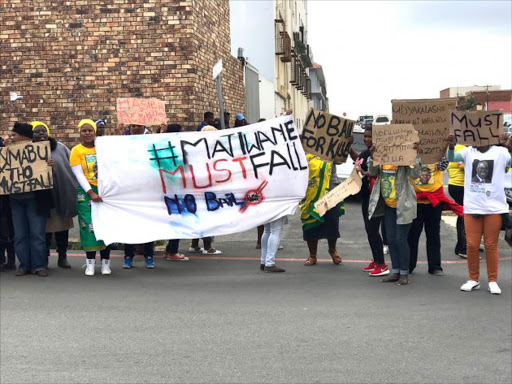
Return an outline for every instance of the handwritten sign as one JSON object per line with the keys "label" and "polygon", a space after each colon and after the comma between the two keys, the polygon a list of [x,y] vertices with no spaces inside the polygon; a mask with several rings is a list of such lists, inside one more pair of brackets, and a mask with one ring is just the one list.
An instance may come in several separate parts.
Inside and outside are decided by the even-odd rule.
{"label": "handwritten sign", "polygon": [[340,202],[345,200],[349,196],[357,194],[361,189],[362,184],[362,180],[355,168],[354,168],[350,176],[342,183],[336,187],[331,191],[325,195],[314,204],[316,210],[320,216],[324,216],[326,212],[330,209],[334,207]]}
{"label": "handwritten sign", "polygon": [[147,126],[165,124],[167,123],[167,118],[165,110],[165,103],[160,100],[152,98],[145,99],[143,98],[117,98],[117,113],[118,123],[127,125],[131,124]]}
{"label": "handwritten sign", "polygon": [[411,166],[415,164],[415,160],[418,152],[413,148],[415,142],[419,141],[418,133],[414,128],[412,124],[391,124],[387,125],[379,125],[373,126],[373,142],[375,146],[375,151],[373,155],[374,165],[380,164],[402,166]]}
{"label": "handwritten sign", "polygon": [[103,200],[101,204],[93,204],[93,220],[96,237],[106,242],[143,243],[160,239],[197,238],[235,233],[247,230],[295,212],[306,191],[308,180],[308,170],[307,161],[292,116],[283,116],[278,118],[226,131],[189,132],[128,136],[105,136],[96,139],[99,193]]}
{"label": "handwritten sign", "polygon": [[392,123],[397,124],[412,124],[418,133],[420,142],[418,153],[423,164],[437,164],[445,154],[448,143],[446,139],[449,133],[449,123],[450,111],[456,108],[456,99],[452,98],[446,99],[428,99],[406,100],[392,100],[392,106],[393,112],[392,119]]}
{"label": "handwritten sign", "polygon": [[38,143],[22,143],[0,148],[0,195],[23,193],[53,188],[53,178],[52,169],[46,162],[51,159],[51,152],[49,142],[40,142]]}
{"label": "handwritten sign", "polygon": [[351,120],[324,112],[312,108],[306,120],[305,126],[302,133],[301,140],[305,151],[314,155],[318,156],[324,160],[331,162],[340,163],[346,162],[350,148],[349,137],[352,136],[352,132],[355,122]]}
{"label": "handwritten sign", "polygon": [[485,146],[489,145],[500,144],[500,136],[504,133],[503,124],[503,116],[501,111],[451,111],[450,116],[450,130],[455,136],[457,143],[472,146]]}

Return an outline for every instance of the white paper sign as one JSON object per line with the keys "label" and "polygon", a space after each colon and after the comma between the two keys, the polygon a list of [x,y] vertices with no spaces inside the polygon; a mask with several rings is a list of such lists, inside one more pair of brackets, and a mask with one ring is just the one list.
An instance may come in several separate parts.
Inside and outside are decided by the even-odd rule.
{"label": "white paper sign", "polygon": [[115,242],[126,243],[142,243],[163,239],[180,239],[229,234],[248,230],[286,215],[295,213],[298,204],[305,194],[308,180],[307,162],[292,116],[283,116],[278,118],[236,129],[212,132],[190,132],[128,136],[104,136],[96,139],[99,191],[103,203],[93,203],[93,223],[96,237],[108,244]]}
{"label": "white paper sign", "polygon": [[222,60],[221,58],[213,67],[213,78],[214,80],[219,76],[223,69],[223,65]]}

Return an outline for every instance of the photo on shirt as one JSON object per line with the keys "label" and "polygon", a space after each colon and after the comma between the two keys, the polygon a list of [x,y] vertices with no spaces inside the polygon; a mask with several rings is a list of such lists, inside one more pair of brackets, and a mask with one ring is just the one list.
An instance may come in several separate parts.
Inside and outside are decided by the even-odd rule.
{"label": "photo on shirt", "polygon": [[478,160],[474,159],[472,166],[472,183],[485,184],[492,183],[492,179],[494,166],[494,160]]}
{"label": "photo on shirt", "polygon": [[432,171],[431,169],[427,167],[423,167],[421,170],[419,178],[415,180],[415,184],[418,185],[432,185],[435,183],[435,179],[432,175]]}

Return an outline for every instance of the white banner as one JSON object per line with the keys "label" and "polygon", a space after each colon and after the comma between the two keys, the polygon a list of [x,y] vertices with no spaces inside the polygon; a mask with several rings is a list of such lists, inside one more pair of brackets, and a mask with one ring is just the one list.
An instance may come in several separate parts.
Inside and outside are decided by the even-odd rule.
{"label": "white banner", "polygon": [[283,216],[295,213],[298,204],[305,194],[308,180],[307,162],[292,116],[285,116],[241,128],[209,132],[189,132],[127,136],[104,136],[96,139],[98,169],[99,195],[103,198],[103,203],[92,203],[92,217],[96,237],[108,244],[115,242],[134,244],[163,239],[185,239],[228,234],[245,231]]}

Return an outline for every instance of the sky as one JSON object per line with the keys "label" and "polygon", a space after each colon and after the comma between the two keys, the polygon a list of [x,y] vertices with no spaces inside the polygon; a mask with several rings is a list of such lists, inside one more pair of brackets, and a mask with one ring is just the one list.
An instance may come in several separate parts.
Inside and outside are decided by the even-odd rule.
{"label": "sky", "polygon": [[308,0],[308,42],[312,48],[315,61],[323,66],[326,81],[331,113],[340,114],[346,112],[348,117],[354,118],[366,114],[391,114],[391,99],[438,98],[440,90],[450,87],[478,85],[501,85],[502,89],[512,89],[512,1],[340,1]]}

